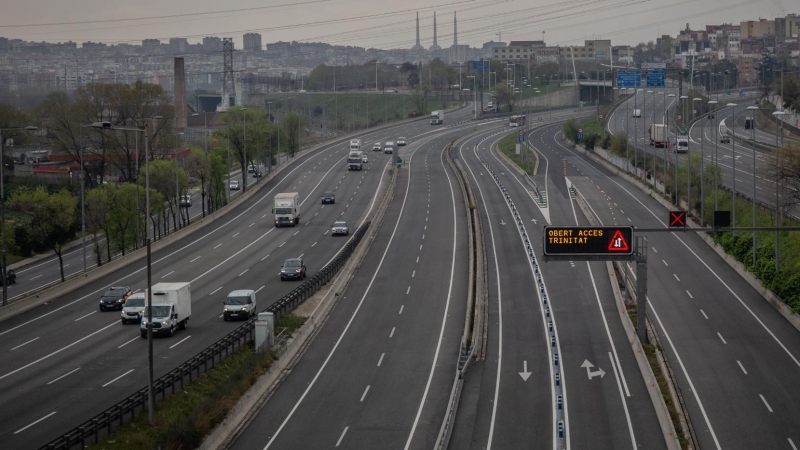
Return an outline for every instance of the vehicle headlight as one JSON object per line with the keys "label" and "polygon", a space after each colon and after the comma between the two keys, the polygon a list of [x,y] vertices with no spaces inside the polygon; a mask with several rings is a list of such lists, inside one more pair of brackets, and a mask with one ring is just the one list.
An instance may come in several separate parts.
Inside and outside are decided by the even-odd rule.
{"label": "vehicle headlight", "polygon": [[119,303],[123,302],[123,299],[118,299],[117,302]]}
{"label": "vehicle headlight", "polygon": [[283,269],[282,268],[281,273],[285,273],[286,271],[287,270]]}
{"label": "vehicle headlight", "polygon": [[241,310],[241,311],[245,311],[248,309],[246,307],[242,307]]}
{"label": "vehicle headlight", "polygon": [[102,298],[99,302],[101,305],[103,302]]}
{"label": "vehicle headlight", "polygon": [[166,326],[170,324],[169,323],[168,321],[162,321],[162,325]]}
{"label": "vehicle headlight", "polygon": [[296,273],[300,273],[301,271],[301,269],[296,269]]}
{"label": "vehicle headlight", "polygon": [[229,310],[226,306],[224,309],[224,312],[228,312]]}

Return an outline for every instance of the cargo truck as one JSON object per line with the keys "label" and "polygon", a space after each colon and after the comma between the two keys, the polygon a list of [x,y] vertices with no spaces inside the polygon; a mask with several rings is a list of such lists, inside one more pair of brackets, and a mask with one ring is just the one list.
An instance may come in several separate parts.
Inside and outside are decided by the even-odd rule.
{"label": "cargo truck", "polygon": [[352,151],[357,151],[361,150],[361,140],[359,139],[352,139],[350,142],[349,149],[352,153]]}
{"label": "cargo truck", "polygon": [[651,146],[658,147],[664,147],[668,142],[668,131],[665,124],[651,124],[649,127],[649,142]]}
{"label": "cargo truck", "polygon": [[295,226],[299,224],[300,217],[299,208],[299,193],[295,192],[290,193],[280,193],[275,195],[274,200],[274,207],[272,211],[275,217],[275,227],[288,226]]}
{"label": "cargo truck", "polygon": [[362,170],[363,156],[363,152],[356,150],[350,150],[347,160],[348,170]]}
{"label": "cargo truck", "polygon": [[[170,336],[178,329],[185,329],[191,315],[191,287],[189,282],[173,282],[169,283],[158,283],[152,286],[152,326],[154,336],[163,334]],[[146,307],[142,313],[142,319],[140,323],[140,333],[142,338],[147,338],[147,324],[150,319],[148,315],[150,307]]]}
{"label": "cargo truck", "polygon": [[430,124],[433,125],[443,124],[444,112],[445,111],[440,110],[436,110],[431,113],[430,120]]}

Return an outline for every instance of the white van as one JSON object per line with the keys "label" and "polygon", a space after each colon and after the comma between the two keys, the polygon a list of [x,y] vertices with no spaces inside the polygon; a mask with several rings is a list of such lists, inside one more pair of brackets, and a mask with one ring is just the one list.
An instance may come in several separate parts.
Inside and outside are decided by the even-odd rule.
{"label": "white van", "polygon": [[223,316],[225,322],[231,319],[247,319],[256,314],[256,294],[254,290],[236,290],[229,293],[225,301],[223,301]]}
{"label": "white van", "polygon": [[146,292],[139,292],[132,294],[125,302],[121,314],[121,321],[123,325],[130,322],[135,323],[139,323],[143,314],[143,312],[146,306]]}
{"label": "white van", "polygon": [[675,149],[676,153],[688,153],[689,149],[689,142],[687,138],[678,138],[677,141],[676,147]]}
{"label": "white van", "polygon": [[642,114],[642,110],[640,109],[634,109],[632,115],[632,117],[637,118],[641,118]]}
{"label": "white van", "polygon": [[390,154],[394,153],[395,147],[395,145],[393,141],[386,141],[384,145],[383,150],[385,154]]}

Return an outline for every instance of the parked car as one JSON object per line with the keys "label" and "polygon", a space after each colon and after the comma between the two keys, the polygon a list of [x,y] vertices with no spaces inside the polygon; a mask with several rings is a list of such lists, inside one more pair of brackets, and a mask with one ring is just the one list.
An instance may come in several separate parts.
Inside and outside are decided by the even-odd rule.
{"label": "parked car", "polygon": [[254,290],[236,290],[229,293],[226,299],[223,303],[224,308],[223,313],[223,318],[225,322],[231,319],[247,319],[256,314],[256,295]]}
{"label": "parked car", "polygon": [[131,296],[132,292],[129,286],[111,286],[101,297],[99,304],[100,311],[104,311],[108,309],[115,310],[113,309],[122,310],[127,299],[127,298]]}
{"label": "parked car", "polygon": [[[11,269],[6,269],[6,276],[8,280],[8,284],[15,284],[16,282],[16,276],[15,272]],[[4,285],[5,284],[2,276],[1,270],[0,272],[0,286]]]}
{"label": "parked car", "polygon": [[382,146],[380,142],[375,142],[372,147],[373,151],[380,151],[382,150]]}
{"label": "parked car", "polygon": [[180,200],[180,206],[183,207],[191,207],[192,205],[192,199],[191,195],[181,195]]}
{"label": "parked car", "polygon": [[404,137],[399,137],[397,141],[397,146],[405,146],[406,144],[406,138]]}
{"label": "parked car", "polygon": [[321,199],[321,203],[324,204],[335,204],[335,196],[334,192],[330,191],[325,191],[327,192],[324,192]]}
{"label": "parked car", "polygon": [[230,183],[230,190],[240,190],[240,186],[239,181],[236,180],[232,180]]}
{"label": "parked car", "polygon": [[724,135],[720,137],[720,143],[730,143],[730,137],[726,135]]}
{"label": "parked car", "polygon": [[280,277],[281,281],[292,279],[302,279],[306,277],[306,267],[302,259],[298,258],[290,258],[285,261],[281,268]]}
{"label": "parked car", "polygon": [[331,231],[331,236],[342,235],[346,236],[349,235],[349,228],[345,221],[336,221],[333,225]]}

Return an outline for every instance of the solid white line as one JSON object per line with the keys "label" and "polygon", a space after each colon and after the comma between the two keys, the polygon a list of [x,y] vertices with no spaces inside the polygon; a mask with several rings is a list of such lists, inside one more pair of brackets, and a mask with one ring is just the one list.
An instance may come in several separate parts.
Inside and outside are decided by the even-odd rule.
{"label": "solid white line", "polygon": [[771,414],[773,411],[772,409],[765,398],[762,394],[759,394],[759,396],[762,400],[765,405]]}
{"label": "solid white line", "polygon": [[385,355],[385,353],[382,353],[380,358],[379,359],[377,366],[380,367],[382,362]]}
{"label": "solid white line", "polygon": [[788,441],[791,446],[793,450],[798,450],[798,449],[795,445],[791,438],[788,438]]}
{"label": "solid white line", "polygon": [[403,311],[404,307],[404,305],[401,305],[401,307],[398,314],[401,315]]}
{"label": "solid white line", "polygon": [[170,275],[175,272],[174,270],[166,274],[161,277],[162,279]]}
{"label": "solid white line", "polygon": [[368,384],[360,399],[360,402],[363,402],[370,388],[370,384],[369,386]]}
{"label": "solid white line", "polygon": [[250,270],[248,269],[245,270],[238,275],[239,276],[241,276]]}
{"label": "solid white line", "polygon": [[19,429],[12,434],[17,434],[29,428],[34,425],[35,425],[44,420],[50,417],[55,414],[56,414],[56,410],[50,413],[35,421],[24,427]]}
{"label": "solid white line", "polygon": [[396,328],[397,327],[393,327],[390,333],[389,337],[392,338],[395,332]]}
{"label": "solid white line", "polygon": [[747,372],[740,361],[738,360],[737,359],[737,363],[741,369],[744,373],[745,375],[749,374]]}
{"label": "solid white line", "polygon": [[410,286],[408,286],[406,294],[408,295],[410,292]]}
{"label": "solid white line", "polygon": [[690,291],[688,290],[686,290],[687,295],[691,298],[693,299],[694,298]]}
{"label": "solid white line", "polygon": [[76,322],[95,313],[98,311],[93,311],[89,313],[74,320]]}
{"label": "solid white line", "polygon": [[72,370],[72,371],[65,373],[67,374],[62,375],[55,379],[45,384],[49,385],[58,381],[75,372],[81,369],[80,368],[79,366],[78,368]]}
{"label": "solid white line", "polygon": [[209,296],[214,294],[223,288],[221,287],[218,288],[213,291],[209,293]]}
{"label": "solid white line", "polygon": [[335,447],[339,447],[349,427],[347,426],[346,426],[343,431],[338,441],[337,442]]}
{"label": "solid white line", "polygon": [[177,346],[185,341],[191,337],[191,335],[186,337],[185,338],[169,347],[169,349],[171,349]]}
{"label": "solid white line", "polygon": [[680,281],[679,277],[675,274],[673,274],[673,275],[677,281]]}
{"label": "solid white line", "polygon": [[123,374],[101,386],[103,388],[124,377],[134,371],[136,369],[131,369]]}
{"label": "solid white line", "polygon": [[[636,449],[637,447],[636,441],[626,401],[623,395],[623,390],[620,381],[619,375],[622,371],[621,367],[618,368],[614,358],[611,352],[608,352],[608,354],[615,377],[617,384],[618,389],[623,406],[628,425],[629,430],[633,449]],[[630,396],[629,392],[627,396]]]}
{"label": "solid white line", "polygon": [[720,333],[718,331],[717,333],[718,335],[724,344],[728,344],[727,343]]}
{"label": "solid white line", "polygon": [[199,256],[195,258],[190,261],[190,263],[191,263],[201,258],[201,256]]}
{"label": "solid white line", "polygon": [[[35,341],[39,339],[41,337],[37,337],[35,338],[30,340],[24,343],[10,349],[10,351],[16,350],[17,349],[25,345]],[[0,379],[2,379],[1,377]]]}
{"label": "solid white line", "polygon": [[138,338],[134,338],[124,343],[117,347],[119,349],[136,340]]}

